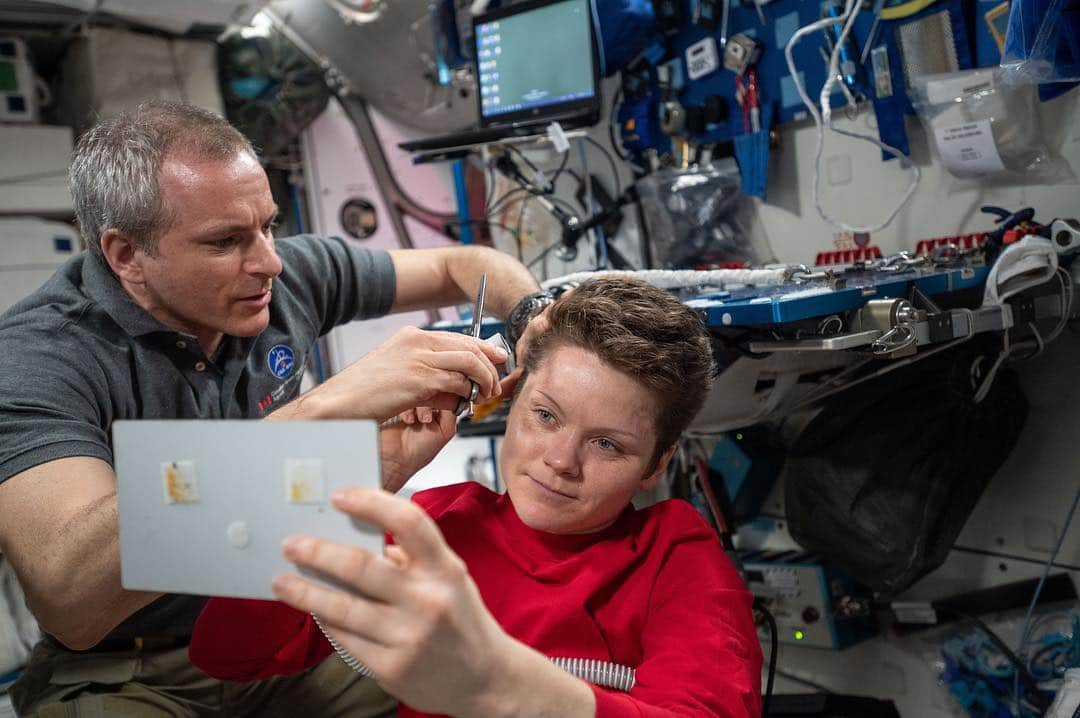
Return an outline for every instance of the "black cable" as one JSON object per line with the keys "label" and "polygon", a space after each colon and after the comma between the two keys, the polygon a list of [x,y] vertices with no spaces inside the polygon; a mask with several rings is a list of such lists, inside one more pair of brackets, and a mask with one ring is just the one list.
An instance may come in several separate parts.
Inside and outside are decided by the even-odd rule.
{"label": "black cable", "polygon": [[561,245],[561,239],[551,244],[544,249],[535,257],[526,264],[526,267],[531,269],[537,263],[545,258],[547,254],[551,252],[554,249]]}
{"label": "black cable", "polygon": [[622,193],[621,183],[618,172],[617,166],[611,154],[598,142],[587,135],[584,139],[601,151],[607,160],[611,169],[614,186],[614,196],[619,197]]}
{"label": "black cable", "polygon": [[491,203],[484,213],[489,216],[502,208],[503,203],[513,195],[529,192],[528,188],[518,186],[500,195],[493,203]]}
{"label": "black cable", "polygon": [[[487,204],[485,214],[489,216],[500,209],[505,201],[514,195],[526,192],[533,195],[548,194],[553,194],[558,179],[565,170],[568,162],[569,152],[565,152],[559,166],[556,170],[550,181],[552,192],[540,191],[530,185],[516,187],[504,193],[497,199],[493,202]],[[520,156],[524,157],[517,149],[513,150]]]}
{"label": "black cable", "polygon": [[561,162],[551,180],[551,185],[554,191],[558,178],[566,168],[569,160],[569,150],[563,152],[563,157]]}
{"label": "black cable", "polygon": [[778,647],[778,631],[775,619],[769,610],[765,606],[761,598],[755,598],[753,608],[763,614],[769,627],[770,639],[770,652],[768,673],[765,693],[763,697],[762,708],[762,718],[768,718],[770,714],[770,706],[776,670]]}
{"label": "black cable", "polygon": [[[556,184],[560,176],[567,166],[569,157],[569,151],[562,153],[563,157],[558,167],[552,177],[548,180],[549,188],[538,190],[534,188],[529,190],[534,194],[553,194],[556,189]],[[512,145],[508,145],[507,149],[521,159],[536,174],[543,175],[543,172],[533,163],[518,149]]]}
{"label": "black cable", "polygon": [[[512,145],[508,145],[507,148],[509,152],[520,158],[523,163],[537,175],[544,177],[548,183],[548,187],[538,190],[546,194],[550,194],[554,192],[555,188],[553,179],[547,179],[543,172],[519,150]],[[556,170],[555,178],[557,179],[558,174],[561,170],[561,164],[560,169]]]}
{"label": "black cable", "polygon": [[802,678],[793,674],[778,668],[775,674],[787,680],[801,684],[814,689],[820,693],[829,694],[834,693],[831,689],[821,684],[808,679]]}
{"label": "black cable", "polygon": [[547,201],[559,206],[564,210],[575,216],[577,211],[573,204],[568,201],[555,196],[546,197]]}
{"label": "black cable", "polygon": [[[562,244],[562,237],[549,245],[536,256],[527,263],[526,267],[531,269],[535,264],[544,259],[548,253]],[[576,209],[568,202],[557,197],[546,197],[547,201],[561,206],[564,211],[569,211],[572,215]],[[535,195],[531,194],[524,199],[521,209],[519,210],[518,223],[519,228],[520,228],[524,213],[525,203],[532,199]]]}
{"label": "black cable", "polygon": [[[500,197],[496,204],[501,206],[494,207],[488,214],[488,216],[499,210],[505,208],[501,205],[513,195],[528,192],[527,199],[543,196],[537,193],[529,192],[524,188],[520,187],[509,191]],[[545,196],[546,201],[559,206],[563,210],[575,215],[578,210],[569,202],[556,196]]]}
{"label": "black cable", "polygon": [[984,633],[1014,667],[1021,681],[1028,690],[1030,695],[1030,699],[1040,710],[1044,710],[1049,706],[1049,702],[1042,694],[1035,679],[1031,674],[1027,667],[999,636],[984,623],[981,619],[976,616],[964,613],[949,606],[934,603],[934,609],[940,612],[950,613],[958,618],[968,622]]}
{"label": "black cable", "polygon": [[614,119],[615,115],[615,110],[621,98],[622,92],[620,87],[615,92],[609,113],[608,120],[608,130],[609,138],[612,148],[615,153],[621,160],[626,161],[630,159],[629,154],[621,151],[615,137],[614,129],[615,125]]}
{"label": "black cable", "polygon": [[[1046,562],[1044,559],[1037,559],[1009,553],[1002,552],[958,545],[954,545],[951,550],[960,552],[986,556],[1036,564],[1040,566],[1044,566]],[[1056,561],[1052,564],[1054,568],[1072,571],[1080,571],[1080,564],[1072,564]]]}
{"label": "black cable", "polygon": [[[518,172],[511,176],[522,185],[503,194],[485,210],[485,215],[489,216],[500,210],[511,197],[517,194],[526,193],[517,220],[517,230],[513,232],[518,245],[519,260],[524,259],[520,239],[524,213],[527,202],[534,197],[544,197],[546,201],[573,217],[577,216],[577,210],[572,204],[554,195],[557,179],[566,169],[570,152],[564,152],[562,161],[549,183],[550,191],[541,191],[524,181]],[[526,264],[526,268],[532,268],[535,264],[544,259],[551,250],[562,244],[563,237],[545,248],[535,257]],[[517,155],[533,169],[540,172],[518,149],[510,147],[510,151]],[[561,225],[566,218],[553,212]]]}

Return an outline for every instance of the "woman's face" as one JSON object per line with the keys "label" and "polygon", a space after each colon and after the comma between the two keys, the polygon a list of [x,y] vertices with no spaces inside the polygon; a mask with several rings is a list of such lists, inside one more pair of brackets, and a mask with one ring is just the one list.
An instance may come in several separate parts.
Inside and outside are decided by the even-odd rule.
{"label": "woman's face", "polygon": [[656,403],[648,390],[633,378],[609,366],[591,351],[575,346],[565,346],[554,348],[537,369],[529,374],[512,407],[501,452],[500,470],[515,510],[524,523],[534,529],[559,534],[590,533],[611,525],[639,490],[651,488],[663,472],[671,452],[667,451],[653,471],[649,471],[656,445]]}

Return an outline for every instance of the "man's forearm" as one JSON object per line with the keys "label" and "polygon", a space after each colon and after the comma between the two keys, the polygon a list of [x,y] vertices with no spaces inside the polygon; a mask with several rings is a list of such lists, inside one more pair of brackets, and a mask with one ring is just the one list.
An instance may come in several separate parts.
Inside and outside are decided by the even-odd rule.
{"label": "man's forearm", "polygon": [[508,315],[522,297],[539,289],[539,285],[531,273],[519,262],[508,254],[485,247],[471,247],[469,252],[452,256],[449,267],[452,277],[469,293],[479,282],[479,275],[486,272],[489,279],[485,312],[504,318]]}
{"label": "man's forearm", "polygon": [[44,565],[17,567],[21,584],[27,597],[27,603],[44,630],[69,647],[78,650],[92,647],[131,614],[154,600],[161,594],[125,591],[121,586],[117,501],[115,493],[102,497],[88,506],[85,512],[65,525],[53,540],[55,544],[50,552],[53,558]]}
{"label": "man's forearm", "polygon": [[325,383],[315,387],[307,392],[296,397],[287,403],[279,406],[270,414],[265,417],[264,421],[301,421],[345,418],[340,411],[334,409],[332,393],[325,388]]}
{"label": "man's forearm", "polygon": [[481,274],[488,274],[486,314],[504,317],[510,312],[522,297],[538,289],[538,284],[527,268],[510,255],[488,247],[462,247],[414,250],[395,250],[391,252],[397,275],[397,292],[392,311],[437,308],[469,301],[475,297]]}

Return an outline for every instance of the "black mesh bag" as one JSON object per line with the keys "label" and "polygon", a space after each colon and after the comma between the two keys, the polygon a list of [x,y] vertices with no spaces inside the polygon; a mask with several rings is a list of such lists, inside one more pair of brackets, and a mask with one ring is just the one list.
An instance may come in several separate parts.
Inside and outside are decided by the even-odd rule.
{"label": "black mesh bag", "polygon": [[976,405],[971,376],[975,354],[946,352],[948,356],[928,358],[836,395],[808,425],[792,448],[782,473],[787,516],[792,536],[805,548],[834,563],[856,580],[884,593],[897,593],[942,564],[988,482],[1014,447],[1027,415],[1027,402],[1014,372],[1006,369],[999,371],[987,396]]}

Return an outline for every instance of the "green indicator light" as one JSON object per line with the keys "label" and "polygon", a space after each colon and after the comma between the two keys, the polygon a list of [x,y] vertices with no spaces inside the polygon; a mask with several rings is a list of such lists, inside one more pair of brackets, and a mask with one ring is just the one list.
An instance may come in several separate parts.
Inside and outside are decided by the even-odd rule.
{"label": "green indicator light", "polygon": [[743,440],[743,434],[741,433],[736,433],[736,440],[740,441]]}
{"label": "green indicator light", "polygon": [[804,639],[805,635],[803,631],[801,630],[795,630],[794,632],[794,636],[795,640],[800,641]]}
{"label": "green indicator light", "polygon": [[19,88],[16,71],[16,67],[14,63],[5,61],[0,61],[0,92],[17,92]]}

